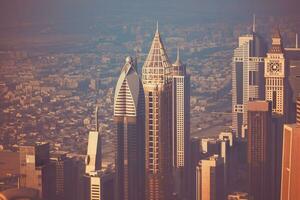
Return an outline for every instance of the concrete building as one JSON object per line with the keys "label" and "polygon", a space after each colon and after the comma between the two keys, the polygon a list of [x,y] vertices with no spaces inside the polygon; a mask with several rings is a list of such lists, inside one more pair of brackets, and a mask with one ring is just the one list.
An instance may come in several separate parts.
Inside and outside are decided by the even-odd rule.
{"label": "concrete building", "polygon": [[77,189],[79,182],[79,172],[77,164],[78,163],[71,158],[67,157],[67,154],[64,152],[54,152],[56,153],[51,153],[50,158],[50,163],[54,165],[55,177],[54,176],[55,182],[55,199],[58,200],[65,200],[74,199],[72,200],[78,199],[79,193]]}
{"label": "concrete building", "polygon": [[84,193],[84,199],[87,200],[113,200],[116,198],[115,191],[115,172],[111,169],[107,168],[109,169],[104,169],[96,171],[84,176],[84,184],[85,188]]}
{"label": "concrete building", "polygon": [[297,105],[297,122],[294,124],[285,124],[283,133],[284,137],[283,148],[282,171],[281,190],[281,200],[289,200],[300,199],[299,187],[300,185],[300,161],[299,163],[300,155],[300,150],[299,146],[300,142],[300,99],[298,96]]}
{"label": "concrete building", "polygon": [[224,200],[225,196],[224,183],[224,163],[223,158],[221,158],[217,155],[215,155],[208,158],[209,159],[204,159],[199,162],[198,165],[196,169],[196,200]]}
{"label": "concrete building", "polygon": [[255,30],[255,17],[254,19],[253,30],[252,34],[250,34],[239,37],[238,47],[234,51],[232,71],[232,127],[233,133],[237,137],[245,138],[243,130],[247,128],[247,106],[248,101],[256,100],[260,99],[260,100],[264,99],[264,60],[266,48],[263,40]]}
{"label": "concrete building", "polygon": [[102,152],[101,141],[101,136],[98,129],[98,107],[96,107],[95,118],[95,122],[96,126],[95,130],[89,132],[88,144],[86,160],[85,159],[86,164],[85,173],[88,174],[91,172],[93,172],[101,169]]}
{"label": "concrete building", "polygon": [[190,139],[189,157],[188,172],[187,191],[186,195],[187,199],[196,199],[196,170],[195,170],[198,164],[199,160],[201,160],[202,159],[201,154],[201,142],[200,138],[194,137]]}
{"label": "concrete building", "polygon": [[145,99],[143,86],[136,71],[137,67],[135,63],[131,57],[127,57],[116,86],[114,100],[114,119],[117,130],[117,149],[116,168],[117,200],[135,200],[144,199],[145,191],[144,182],[145,184]]}
{"label": "concrete building", "polygon": [[286,60],[285,52],[283,47],[282,38],[278,28],[272,36],[272,45],[267,54],[267,56],[265,59],[265,83],[266,81],[265,88],[265,99],[272,102],[272,111],[278,114],[284,115],[287,122],[288,121],[289,93],[288,77],[289,71]]}
{"label": "concrete building", "polygon": [[24,146],[20,146],[20,187],[23,187],[37,189],[39,192],[39,197],[46,200],[52,200],[55,195],[55,182],[54,178],[55,176],[54,169],[54,165],[50,163],[49,154],[49,143],[35,143],[35,144]]}
{"label": "concrete building", "polygon": [[173,122],[172,123],[172,133],[173,169],[173,174],[175,186],[174,191],[179,196],[183,196],[187,188],[186,180],[188,160],[189,149],[190,131],[190,76],[186,72],[186,66],[181,62],[178,48],[176,61],[173,65],[172,72],[172,118]]}
{"label": "concrete building", "polygon": [[170,63],[165,49],[163,44],[157,26],[157,28],[148,56],[143,66],[142,73],[142,78],[145,94],[146,132],[145,136],[146,146],[146,200],[165,200],[170,199],[173,187],[172,174],[172,79],[170,78],[172,67]]}
{"label": "concrete building", "polygon": [[299,96],[300,92],[300,49],[298,46],[298,34],[296,34],[296,43],[295,47],[291,48],[285,48],[285,51],[287,60],[289,67],[289,72],[288,76],[289,84],[291,88],[291,91],[289,105],[289,113],[290,119],[289,123],[295,123],[296,121],[296,105],[297,97]]}
{"label": "concrete building", "polygon": [[271,133],[272,113],[271,102],[261,101],[253,101],[248,103],[248,138],[247,136],[248,143],[248,158],[249,180],[249,195],[256,200],[269,200],[270,196],[271,186],[270,188],[271,181],[270,177],[271,173]]}

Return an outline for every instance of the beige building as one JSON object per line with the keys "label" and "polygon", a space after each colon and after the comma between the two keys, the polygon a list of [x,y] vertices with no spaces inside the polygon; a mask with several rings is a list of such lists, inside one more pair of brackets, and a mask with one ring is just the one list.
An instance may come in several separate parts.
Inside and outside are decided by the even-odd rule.
{"label": "beige building", "polygon": [[32,145],[20,146],[20,186],[23,187],[37,189],[39,192],[39,197],[43,199],[48,200],[53,199],[55,195],[55,174],[54,165],[50,164],[49,153],[49,143],[36,143]]}
{"label": "beige building", "polygon": [[269,50],[265,59],[265,99],[272,102],[272,111],[278,114],[285,115],[288,111],[288,77],[287,79],[288,70],[285,57],[285,52],[283,47],[282,40],[279,30],[278,29],[272,37],[272,46]]}
{"label": "beige building", "polygon": [[298,96],[297,105],[297,124],[288,124],[284,125],[284,130],[283,135],[284,133],[283,150],[282,169],[281,192],[281,200],[293,200],[300,199],[299,187],[300,185],[300,150],[299,146],[300,142],[300,99]]}
{"label": "beige building", "polygon": [[178,48],[177,55],[177,59],[173,65],[171,78],[172,78],[172,136],[173,166],[174,188],[174,192],[181,197],[182,197],[187,189],[187,184],[185,183],[188,167],[187,169],[188,163],[189,141],[190,139],[190,76],[186,72],[186,66],[181,62]]}
{"label": "beige building", "polygon": [[196,200],[223,200],[225,197],[224,190],[225,192],[224,185],[225,187],[224,180],[224,162],[223,158],[222,158],[217,155],[213,155],[215,156],[212,156],[207,159],[201,160],[196,168]]}
{"label": "beige building", "polygon": [[171,179],[172,179],[172,117],[172,81],[170,78],[172,65],[170,63],[160,36],[158,29],[157,29],[148,55],[142,70],[142,79],[145,95],[145,117],[146,121],[145,126],[146,156],[145,154],[146,184],[146,200],[164,200],[169,199],[173,188]]}
{"label": "beige building", "polygon": [[256,100],[260,99],[264,99],[264,79],[263,75],[265,51],[266,51],[264,39],[256,32],[255,19],[254,17],[253,24],[253,30],[251,34],[247,34],[239,37],[238,43],[238,47],[234,50],[232,64],[232,128],[233,134],[237,137],[245,138],[245,131],[247,128],[247,106],[248,101]]}

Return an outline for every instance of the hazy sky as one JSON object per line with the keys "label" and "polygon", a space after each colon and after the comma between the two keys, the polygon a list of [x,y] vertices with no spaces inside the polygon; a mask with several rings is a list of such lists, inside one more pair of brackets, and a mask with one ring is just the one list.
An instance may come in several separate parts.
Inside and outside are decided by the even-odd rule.
{"label": "hazy sky", "polygon": [[55,22],[64,20],[87,21],[95,18],[96,17],[107,17],[127,15],[137,19],[141,16],[146,17],[158,17],[170,15],[174,15],[179,17],[183,17],[188,14],[201,15],[207,14],[214,15],[224,15],[231,16],[254,13],[252,12],[274,15],[280,13],[292,13],[299,12],[300,8],[300,0],[0,0],[0,27],[12,25],[24,22]]}

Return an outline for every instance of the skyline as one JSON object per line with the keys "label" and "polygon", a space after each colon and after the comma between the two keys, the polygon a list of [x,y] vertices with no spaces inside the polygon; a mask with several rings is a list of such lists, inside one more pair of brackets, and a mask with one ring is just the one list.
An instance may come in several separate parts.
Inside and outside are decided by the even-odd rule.
{"label": "skyline", "polygon": [[[300,158],[297,151],[290,152],[286,147],[298,143],[300,111],[300,51],[297,34],[300,30],[299,14],[294,15],[291,6],[296,6],[299,2],[269,1],[245,1],[227,0],[225,6],[218,0],[189,0],[185,3],[179,0],[151,1],[123,0],[82,2],[68,0],[44,2],[14,0],[1,8],[18,12],[14,15],[6,11],[0,15],[0,49],[0,198],[5,200],[24,195],[37,200],[221,200],[244,196],[248,200],[291,200],[288,191],[293,195],[299,181],[291,180],[289,166],[293,167],[295,174],[300,174],[300,165],[289,160],[289,156]],[[283,186],[288,181],[292,187]],[[253,15],[252,23],[249,15]]]}

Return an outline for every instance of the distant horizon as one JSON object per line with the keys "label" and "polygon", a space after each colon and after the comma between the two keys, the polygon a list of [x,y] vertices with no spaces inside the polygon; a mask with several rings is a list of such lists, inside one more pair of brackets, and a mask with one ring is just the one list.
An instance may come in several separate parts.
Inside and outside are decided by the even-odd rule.
{"label": "distant horizon", "polygon": [[288,13],[289,15],[294,14],[299,15],[298,10],[300,3],[295,0],[256,0],[252,1],[240,0],[215,0],[211,1],[205,0],[186,0],[188,1],[172,0],[160,1],[156,0],[150,1],[142,0],[114,0],[106,2],[103,0],[92,0],[88,2],[76,0],[67,0],[44,2],[33,0],[20,1],[20,0],[5,1],[0,3],[0,27],[7,27],[24,23],[59,23],[65,21],[73,21],[77,23],[87,23],[100,18],[108,20],[116,17],[122,20],[129,20],[133,21],[140,18],[157,19],[170,19],[179,20],[182,18],[186,20],[201,20],[201,16],[208,16],[214,18],[233,18],[237,17],[240,19],[246,18],[254,13],[259,15],[282,16]]}

